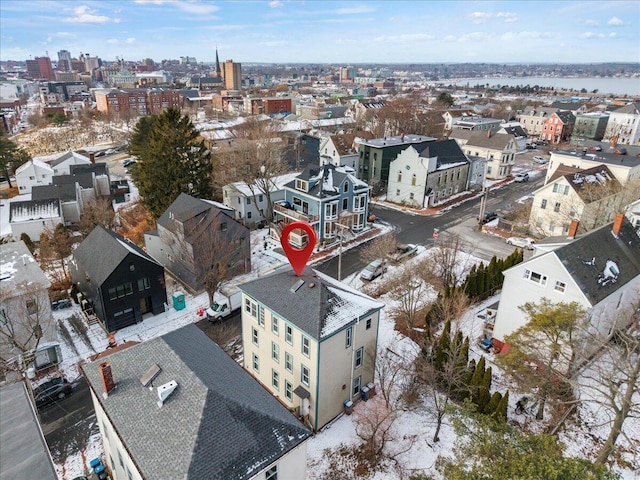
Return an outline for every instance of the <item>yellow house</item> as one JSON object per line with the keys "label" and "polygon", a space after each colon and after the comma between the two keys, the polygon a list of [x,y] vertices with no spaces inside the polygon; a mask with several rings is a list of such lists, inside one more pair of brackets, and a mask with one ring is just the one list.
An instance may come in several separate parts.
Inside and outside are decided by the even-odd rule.
{"label": "yellow house", "polygon": [[244,354],[244,368],[250,373],[291,411],[316,432],[344,411],[346,402],[355,402],[365,396],[374,377],[379,317],[383,304],[320,272],[307,268],[299,277],[289,269],[244,284],[239,287],[242,291],[242,334]]}

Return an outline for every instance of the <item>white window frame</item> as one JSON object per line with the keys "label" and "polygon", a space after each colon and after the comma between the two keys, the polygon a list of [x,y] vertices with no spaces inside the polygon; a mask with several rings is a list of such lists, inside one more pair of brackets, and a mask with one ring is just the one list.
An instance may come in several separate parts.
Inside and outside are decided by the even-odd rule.
{"label": "white window frame", "polygon": [[350,348],[352,347],[353,339],[353,327],[349,327],[346,329],[345,338],[345,348]]}
{"label": "white window frame", "polygon": [[252,327],[252,343],[256,346],[260,345],[259,344],[258,330],[254,327]]}
{"label": "white window frame", "polygon": [[287,344],[293,345],[293,329],[290,325],[286,324],[285,325],[285,340]]}
{"label": "white window frame", "polygon": [[310,356],[310,342],[309,338],[303,335],[302,336],[301,347],[301,351],[303,355],[305,355],[308,359]]}
{"label": "white window frame", "polygon": [[354,370],[356,370],[363,366],[364,360],[364,347],[360,347],[360,348],[356,350],[354,358]]}
{"label": "white window frame", "polygon": [[564,294],[566,290],[566,283],[556,280],[554,287],[554,290],[557,292]]}
{"label": "white window frame", "polygon": [[279,329],[278,318],[272,315],[272,333],[277,336],[279,336]]}
{"label": "white window frame", "polygon": [[307,367],[303,364],[301,364],[301,383],[306,386],[308,387],[310,384],[310,371],[308,367]]}
{"label": "white window frame", "polygon": [[293,373],[293,357],[289,352],[285,352],[285,370],[291,373]]}
{"label": "white window frame", "polygon": [[271,357],[274,362],[279,363],[279,346],[277,343],[273,342],[272,341]]}
{"label": "white window frame", "polygon": [[547,276],[527,269],[524,273],[524,278],[528,280],[533,283],[540,284],[538,285],[546,286],[547,281],[548,277]]}

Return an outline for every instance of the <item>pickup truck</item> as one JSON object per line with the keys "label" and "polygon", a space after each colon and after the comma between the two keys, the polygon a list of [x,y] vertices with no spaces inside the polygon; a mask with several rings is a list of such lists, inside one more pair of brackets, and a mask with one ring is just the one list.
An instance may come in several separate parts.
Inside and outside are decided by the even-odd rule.
{"label": "pickup truck", "polygon": [[397,246],[395,251],[387,255],[388,260],[393,263],[398,263],[417,254],[418,247],[413,244],[401,244]]}
{"label": "pickup truck", "polygon": [[242,295],[241,291],[236,286],[226,288],[222,288],[216,293],[221,293],[217,298],[223,297],[223,299],[215,301],[206,311],[207,320],[214,322],[215,321],[221,320],[237,310],[241,307]]}

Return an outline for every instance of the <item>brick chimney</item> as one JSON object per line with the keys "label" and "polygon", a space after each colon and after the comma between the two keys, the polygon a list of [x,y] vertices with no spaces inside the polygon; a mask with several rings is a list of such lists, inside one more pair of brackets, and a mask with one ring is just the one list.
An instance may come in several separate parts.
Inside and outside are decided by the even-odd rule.
{"label": "brick chimney", "polygon": [[569,229],[567,237],[572,239],[575,238],[579,224],[579,221],[575,220],[572,220]]}
{"label": "brick chimney", "polygon": [[615,218],[612,229],[613,234],[617,237],[620,233],[620,232],[624,217],[624,214],[620,213],[618,213]]}
{"label": "brick chimney", "polygon": [[103,362],[99,364],[99,369],[103,387],[104,390],[103,395],[104,399],[108,396],[109,392],[115,388],[115,385],[110,365],[108,362]]}
{"label": "brick chimney", "polygon": [[95,164],[95,154],[94,152],[90,152],[89,154],[89,158],[92,164]]}

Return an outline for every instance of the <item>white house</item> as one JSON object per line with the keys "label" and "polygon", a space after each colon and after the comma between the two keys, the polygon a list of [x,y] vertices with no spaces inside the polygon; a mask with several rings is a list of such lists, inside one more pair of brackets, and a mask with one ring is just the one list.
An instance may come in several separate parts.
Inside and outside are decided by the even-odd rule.
{"label": "white house", "polygon": [[536,244],[536,250],[533,257],[504,271],[504,282],[493,330],[494,343],[502,344],[507,336],[528,322],[527,317],[518,307],[527,302],[537,303],[544,297],[555,303],[575,301],[586,310],[593,326],[602,334],[608,337],[618,328],[627,327],[618,323],[621,312],[638,299],[640,284],[640,236],[621,213],[614,222],[575,239],[565,239],[550,245]]}
{"label": "white house", "polygon": [[363,140],[371,140],[374,136],[369,132],[359,132],[336,134],[321,138],[319,148],[320,164],[332,164],[336,166],[346,166],[355,170],[357,167],[359,157],[358,154],[358,149]]}
{"label": "white house", "polygon": [[283,201],[285,197],[284,185],[292,181],[299,174],[295,173],[291,173],[273,177],[270,181],[270,195],[271,205],[269,205],[265,194],[263,188],[257,184],[249,185],[244,182],[236,182],[225,185],[222,189],[223,193],[223,204],[235,211],[235,219],[243,223],[250,228],[257,226],[265,221],[265,214],[269,208],[273,209],[273,203]]}
{"label": "white house", "polygon": [[29,161],[17,168],[15,172],[15,178],[20,194],[30,193],[33,186],[51,185],[54,173],[51,166],[39,160],[29,160]]}
{"label": "white house", "polygon": [[551,151],[550,158],[544,183],[548,183],[550,179],[561,165],[572,167],[578,169],[588,169],[603,164],[605,164],[618,181],[623,185],[631,180],[640,179],[640,148],[631,146],[626,147],[628,154],[624,155],[613,153],[614,149],[606,148],[606,143],[602,151],[586,151],[574,149],[568,150],[555,150]]}
{"label": "white house", "polygon": [[34,241],[38,241],[42,232],[46,229],[52,230],[60,223],[64,224],[65,221],[62,208],[61,201],[55,198],[49,198],[41,200],[14,201],[9,204],[9,222],[12,234],[15,239],[19,239],[24,232]]}
{"label": "white house", "polygon": [[355,402],[367,395],[374,376],[379,318],[383,304],[348,286],[312,269],[305,269],[299,277],[290,268],[238,286],[242,292],[242,335],[245,369],[255,377],[269,392],[316,432],[344,411],[345,402]]}
{"label": "white house", "polygon": [[48,292],[51,283],[31,254],[23,241],[0,244],[0,280],[2,284],[0,291],[0,358],[4,359],[0,367],[0,379],[16,368],[17,356],[22,355],[27,367],[33,366],[36,370],[58,364],[62,360]]}
{"label": "white house", "polygon": [[631,103],[615,110],[611,110],[604,137],[604,141],[609,141],[614,144],[633,145],[638,145],[640,142],[640,103]]}
{"label": "white house", "polygon": [[511,135],[493,133],[492,131],[483,132],[458,130],[454,129],[449,137],[456,140],[464,153],[468,156],[482,157],[486,159],[486,178],[497,180],[504,179],[510,176],[515,162],[515,158],[518,148],[515,138]]}
{"label": "white house", "polygon": [[143,343],[109,350],[81,367],[89,385],[107,463],[115,480],[175,479],[296,480],[306,478],[306,441],[311,433],[290,412],[242,369],[236,362],[194,325],[189,325]]}
{"label": "white house", "polygon": [[88,157],[72,151],[68,151],[52,159],[49,163],[53,169],[54,175],[69,175],[71,172],[70,166],[74,165],[91,165],[92,163]]}

